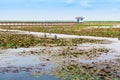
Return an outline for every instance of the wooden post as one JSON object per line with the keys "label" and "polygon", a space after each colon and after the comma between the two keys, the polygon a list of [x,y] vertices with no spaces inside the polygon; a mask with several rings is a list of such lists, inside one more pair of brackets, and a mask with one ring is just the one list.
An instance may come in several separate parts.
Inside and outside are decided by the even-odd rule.
{"label": "wooden post", "polygon": [[120,31],[118,35],[118,40],[120,40]]}
{"label": "wooden post", "polygon": [[44,34],[44,38],[47,38],[47,36],[45,32]]}
{"label": "wooden post", "polygon": [[57,35],[54,35],[54,40],[57,40]]}

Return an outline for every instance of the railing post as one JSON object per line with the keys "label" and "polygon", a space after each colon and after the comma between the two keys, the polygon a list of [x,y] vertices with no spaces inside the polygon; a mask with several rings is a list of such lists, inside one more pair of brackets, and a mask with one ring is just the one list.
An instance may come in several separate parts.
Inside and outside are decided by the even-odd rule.
{"label": "railing post", "polygon": [[120,31],[118,35],[118,40],[120,40]]}
{"label": "railing post", "polygon": [[54,35],[54,40],[57,40],[57,35]]}

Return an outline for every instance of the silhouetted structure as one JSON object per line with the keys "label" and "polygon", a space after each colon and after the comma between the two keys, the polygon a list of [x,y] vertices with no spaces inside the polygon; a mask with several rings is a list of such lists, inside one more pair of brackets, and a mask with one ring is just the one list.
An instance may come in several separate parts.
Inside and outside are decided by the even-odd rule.
{"label": "silhouetted structure", "polygon": [[76,17],[77,21],[77,23],[83,22],[84,17]]}

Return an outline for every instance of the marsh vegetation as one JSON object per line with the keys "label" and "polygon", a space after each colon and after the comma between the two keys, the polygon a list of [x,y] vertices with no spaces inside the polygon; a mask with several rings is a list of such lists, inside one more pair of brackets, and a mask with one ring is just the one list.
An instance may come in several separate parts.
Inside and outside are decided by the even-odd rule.
{"label": "marsh vegetation", "polygon": [[55,73],[55,75],[59,76],[57,77],[62,77],[63,80],[118,80],[120,79],[120,75],[118,74],[120,69],[117,67],[120,67],[120,65],[115,65],[120,63],[116,63],[111,61],[110,62],[108,61],[109,62],[104,62],[94,63],[94,62],[91,64],[74,63],[72,63],[72,62],[66,65],[64,65],[60,68],[59,69],[59,70],[54,71]]}
{"label": "marsh vegetation", "polygon": [[[79,24],[68,26],[0,26],[0,28],[7,29],[23,30],[28,31],[41,32],[52,33],[67,34],[73,35],[86,36],[92,36],[107,37],[111,37],[113,38],[118,37],[119,31],[120,33],[120,28],[113,27],[113,26],[117,26],[120,22],[85,22],[81,24]],[[108,27],[110,28],[105,28]],[[95,27],[97,28],[94,28]]]}
{"label": "marsh vegetation", "polygon": [[32,46],[30,47],[35,46],[74,46],[78,44],[87,43],[99,43],[103,44],[107,42],[104,40],[99,40],[85,39],[58,39],[46,38],[42,38],[36,37],[32,35],[18,34],[12,33],[12,34],[5,32],[7,33],[1,32],[0,35],[0,48],[17,48],[24,47],[28,47]]}
{"label": "marsh vegetation", "polygon": [[[120,24],[120,22],[87,22],[80,24],[72,26],[0,26],[1,30],[0,35],[0,52],[1,62],[8,62],[9,64],[5,63],[8,65],[7,68],[3,69],[3,71],[9,72],[8,67],[9,69],[10,62],[11,64],[13,63],[8,61],[16,61],[18,58],[18,64],[20,59],[21,61],[22,59],[27,60],[34,59],[30,61],[34,63],[37,61],[40,62],[37,64],[37,68],[33,67],[36,66],[36,65],[32,65],[33,69],[33,72],[31,71],[37,79],[40,79],[41,75],[41,70],[47,65],[54,64],[55,68],[49,73],[59,78],[55,78],[53,79],[64,80],[120,80],[120,70],[119,57],[114,57],[116,58],[114,59],[109,57],[110,55],[114,56],[117,55],[119,56],[120,50],[119,52],[120,43],[118,39],[115,39],[119,37],[120,29],[120,28],[112,27]],[[30,31],[31,32],[43,32],[48,33],[51,35],[53,33],[65,34],[69,34],[69,36],[73,35],[82,36],[88,36],[88,38],[56,38],[42,37],[30,34]],[[28,34],[21,34],[17,32],[8,31],[10,30],[20,30],[24,31],[29,32]],[[104,59],[100,61],[99,58],[102,57],[103,59],[105,54],[106,56],[111,59]],[[10,55],[18,57],[15,60],[14,59],[10,60]],[[94,38],[96,38],[97,39],[89,39],[89,36],[98,36]],[[19,52],[15,52],[8,49],[10,48],[13,50],[17,50]],[[85,63],[79,62],[83,60],[87,62],[88,63]],[[32,58],[28,59],[31,56],[39,59],[36,59]],[[106,41],[103,37],[107,37],[109,37]],[[27,68],[28,67],[25,68],[25,72],[29,67]],[[97,38],[97,37],[102,37],[102,38],[101,39]],[[39,69],[39,72],[34,70]],[[2,31],[2,29],[4,29],[7,31]],[[25,63],[25,65],[30,62],[28,60],[28,63]],[[6,61],[2,61],[3,58]],[[18,73],[22,71],[19,71],[15,73]],[[12,65],[13,68],[17,68],[15,67]],[[46,62],[47,63],[42,63],[42,62]],[[6,54],[2,54],[6,52]],[[91,61],[91,64],[90,62],[86,61]],[[108,28],[105,27],[107,26]]]}

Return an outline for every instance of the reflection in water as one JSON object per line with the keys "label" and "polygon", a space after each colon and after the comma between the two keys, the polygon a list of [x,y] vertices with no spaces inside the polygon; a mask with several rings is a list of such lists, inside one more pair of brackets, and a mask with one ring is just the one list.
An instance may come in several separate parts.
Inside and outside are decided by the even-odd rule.
{"label": "reflection in water", "polygon": [[[50,72],[51,73],[52,68],[53,68],[57,67],[53,64],[37,64],[36,66],[32,67],[0,67],[0,80],[61,80],[61,79],[54,76],[49,75]],[[44,74],[47,73],[48,73],[48,74]]]}
{"label": "reflection in water", "polygon": [[44,75],[34,75],[33,77],[33,74],[29,72],[21,72],[17,73],[0,73],[0,80],[62,80],[59,78],[54,77],[56,76]]}

